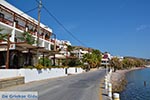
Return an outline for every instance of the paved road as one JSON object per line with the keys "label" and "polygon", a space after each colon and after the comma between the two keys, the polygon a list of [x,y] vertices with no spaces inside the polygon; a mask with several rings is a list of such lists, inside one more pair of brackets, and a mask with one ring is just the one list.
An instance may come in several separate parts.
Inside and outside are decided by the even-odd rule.
{"label": "paved road", "polygon": [[39,100],[99,100],[99,88],[100,80],[104,77],[105,73],[105,70],[103,69],[95,71],[86,73],[75,75],[70,75],[72,76],[58,78],[45,80],[41,81],[33,82],[22,85],[11,87],[3,90],[8,91],[38,91],[39,95]]}

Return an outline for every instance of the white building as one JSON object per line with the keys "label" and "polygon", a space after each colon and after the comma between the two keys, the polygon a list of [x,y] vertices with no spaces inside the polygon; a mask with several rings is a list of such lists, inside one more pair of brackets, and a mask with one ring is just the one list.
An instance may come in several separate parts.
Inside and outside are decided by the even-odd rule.
{"label": "white building", "polygon": [[106,52],[102,54],[102,58],[101,63],[102,66],[106,66],[109,65],[109,61],[110,61],[112,57],[110,53]]}
{"label": "white building", "polygon": [[68,46],[72,46],[71,45],[70,41],[64,40],[58,40],[57,38],[56,42],[57,46],[57,51],[60,51],[54,55],[50,56],[51,59],[53,59],[52,62],[53,66],[55,61],[55,65],[60,66],[62,65],[62,60],[65,59],[69,58],[70,56],[70,52],[68,50]]}
{"label": "white building", "polygon": [[117,58],[121,61],[125,58],[122,56],[114,56],[111,58]]}
{"label": "white building", "polygon": [[76,54],[74,55],[80,59],[82,59],[84,54],[89,53],[89,51],[88,50],[84,50],[80,49],[79,50],[75,50],[71,51],[71,53]]}
{"label": "white building", "polygon": [[[37,47],[36,41],[34,45],[29,45],[21,42],[25,42],[16,37],[20,37],[24,36],[21,34],[25,31],[28,31],[32,36],[35,40],[39,40],[38,49],[40,46],[40,49],[38,50],[40,54],[45,54],[52,50],[51,45],[54,45],[54,42],[56,42],[49,37],[52,35],[52,29],[41,23],[40,24],[40,28],[39,32],[37,32],[38,22],[37,20],[24,13],[20,10],[15,7],[4,0],[0,0],[0,28],[1,28],[4,30],[0,33],[7,33],[11,35],[10,40],[11,41],[10,48],[10,64],[9,62],[10,67],[17,68],[18,68],[25,64],[23,63],[27,61],[28,64],[32,64],[35,63],[36,55],[35,56],[37,49],[36,45]],[[7,46],[7,42],[3,41],[1,41],[0,44],[0,59],[2,59],[0,66],[4,65],[6,61],[6,54]],[[29,51],[28,54],[25,54],[24,50]],[[17,59],[19,63],[16,62]],[[30,56],[30,57],[27,56],[31,55]],[[33,60],[28,60],[31,59]]]}

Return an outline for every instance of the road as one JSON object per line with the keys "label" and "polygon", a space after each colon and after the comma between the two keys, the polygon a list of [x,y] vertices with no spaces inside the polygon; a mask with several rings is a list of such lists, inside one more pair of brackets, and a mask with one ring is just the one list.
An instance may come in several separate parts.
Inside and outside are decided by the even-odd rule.
{"label": "road", "polygon": [[95,71],[94,71],[81,74],[75,75],[71,75],[67,77],[62,77],[53,79],[49,79],[40,81],[37,81],[21,85],[7,88],[2,90],[5,91],[38,91],[39,96],[39,100],[99,100],[99,88],[100,80],[104,77],[105,73],[105,70],[103,69]]}

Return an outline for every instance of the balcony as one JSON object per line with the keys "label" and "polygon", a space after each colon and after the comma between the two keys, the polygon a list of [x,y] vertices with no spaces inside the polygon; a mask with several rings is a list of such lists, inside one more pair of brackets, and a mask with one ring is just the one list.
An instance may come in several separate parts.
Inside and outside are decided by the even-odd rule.
{"label": "balcony", "polygon": [[7,19],[3,18],[0,17],[0,22],[4,23],[8,25],[13,26],[13,22]]}
{"label": "balcony", "polygon": [[30,31],[28,32],[34,36],[34,37],[46,40],[50,42],[51,42],[50,37],[52,34],[51,32],[44,28],[40,27],[39,34],[37,34],[37,25],[38,27],[37,23],[31,21],[31,19],[28,19],[20,15],[8,8],[0,4],[0,11],[1,9],[0,16],[0,22],[1,22],[8,25],[12,27],[14,26],[14,21],[16,24],[15,28],[23,31]]}

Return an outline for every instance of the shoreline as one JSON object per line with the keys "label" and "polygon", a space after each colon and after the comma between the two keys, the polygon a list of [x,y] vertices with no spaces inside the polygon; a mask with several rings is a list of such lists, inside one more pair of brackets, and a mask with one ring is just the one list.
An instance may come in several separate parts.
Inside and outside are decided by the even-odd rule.
{"label": "shoreline", "polygon": [[136,67],[134,68],[122,70],[117,70],[116,72],[112,72],[111,76],[111,80],[110,80],[112,84],[112,91],[115,92],[119,92],[123,91],[127,83],[126,76],[127,73],[131,71],[137,70],[145,68],[146,67]]}

